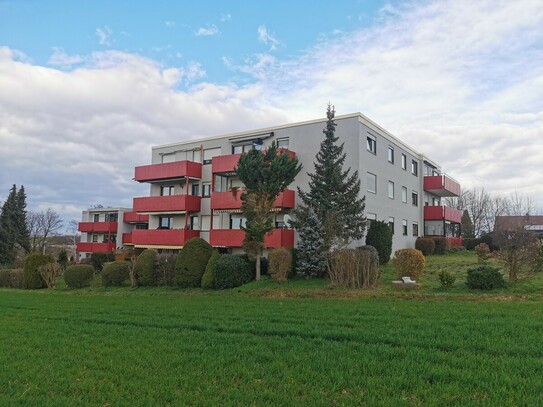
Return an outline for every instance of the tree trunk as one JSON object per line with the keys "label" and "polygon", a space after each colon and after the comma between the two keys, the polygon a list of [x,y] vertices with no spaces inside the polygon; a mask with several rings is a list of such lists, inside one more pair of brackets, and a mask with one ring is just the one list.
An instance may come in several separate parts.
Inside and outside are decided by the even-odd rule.
{"label": "tree trunk", "polygon": [[259,252],[256,256],[256,279],[257,281],[260,280],[261,276],[261,253],[259,250]]}

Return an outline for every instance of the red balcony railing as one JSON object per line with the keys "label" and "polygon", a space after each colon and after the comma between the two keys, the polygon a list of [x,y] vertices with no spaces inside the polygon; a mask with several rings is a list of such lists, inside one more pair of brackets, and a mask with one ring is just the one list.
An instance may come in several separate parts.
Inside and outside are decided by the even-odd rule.
{"label": "red balcony railing", "polygon": [[[213,192],[211,196],[211,209],[240,209],[242,204],[241,196],[244,191],[243,189],[238,189],[235,194],[231,191],[225,192]],[[288,189],[279,194],[274,203],[274,207],[279,208],[294,208],[295,204],[295,191]]]}
{"label": "red balcony railing", "polygon": [[117,222],[80,222],[78,226],[78,230],[82,232],[92,233],[93,232],[98,233],[102,232],[106,233],[111,232],[117,232],[118,224]]}
{"label": "red balcony railing", "polygon": [[170,196],[137,197],[133,199],[133,209],[137,212],[185,212],[200,211],[201,197],[192,195],[172,195]]}
{"label": "red balcony railing", "polygon": [[456,181],[447,175],[443,174],[444,175],[428,176],[424,176],[424,190],[438,196],[443,197],[452,197],[460,195],[460,184]]}
{"label": "red balcony railing", "polygon": [[[210,232],[210,245],[218,247],[241,247],[246,233],[242,230],[236,229],[212,229]],[[288,229],[274,229],[271,233],[267,234],[265,238],[264,246],[268,248],[283,247],[294,247],[294,230]]]}
{"label": "red balcony railing", "polygon": [[[235,168],[242,154],[232,154],[230,155],[225,155],[221,156],[213,157],[212,162],[212,173],[235,174]],[[294,158],[296,156],[295,152],[285,149],[279,148],[281,149],[277,149],[278,153],[287,152],[290,158]]]}
{"label": "red balcony railing", "polygon": [[199,236],[200,232],[196,230],[161,229],[152,230],[150,229],[136,229],[132,231],[132,244],[136,245],[165,246],[170,246],[177,247],[182,246],[190,239]]}
{"label": "red balcony railing", "polygon": [[88,252],[92,253],[97,252],[111,252],[116,249],[116,243],[109,242],[107,243],[95,243],[85,242],[77,243],[77,252]]}
{"label": "red balcony railing", "polygon": [[203,164],[191,161],[178,161],[174,162],[148,165],[135,167],[135,175],[134,179],[139,182],[145,182],[156,181],[187,177],[200,179],[202,174],[202,165]]}
{"label": "red balcony railing", "polygon": [[135,212],[125,212],[123,216],[123,221],[126,223],[148,223],[149,219],[149,215],[145,215],[139,214]]}
{"label": "red balcony railing", "polygon": [[457,223],[461,223],[462,211],[454,209],[449,207],[443,206],[424,206],[424,220],[444,220]]}
{"label": "red balcony railing", "polygon": [[132,233],[123,233],[122,236],[122,241],[123,245],[128,244],[132,244]]}

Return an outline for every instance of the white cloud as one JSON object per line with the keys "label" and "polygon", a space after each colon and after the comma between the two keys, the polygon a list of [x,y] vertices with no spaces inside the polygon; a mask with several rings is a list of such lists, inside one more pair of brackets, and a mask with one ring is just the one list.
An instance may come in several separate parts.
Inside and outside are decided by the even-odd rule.
{"label": "white cloud", "polygon": [[200,27],[194,34],[197,36],[211,36],[218,35],[220,32],[217,26],[213,24],[210,25],[206,27]]}
{"label": "white cloud", "polygon": [[98,37],[100,46],[101,45],[105,45],[110,46],[111,44],[111,40],[112,30],[107,26],[102,27],[96,28],[95,32]]}
{"label": "white cloud", "polygon": [[266,45],[270,47],[270,51],[276,50],[277,47],[280,43],[276,38],[269,33],[267,29],[264,25],[260,25],[257,30],[258,36],[258,40]]}
{"label": "white cloud", "polygon": [[69,67],[80,64],[85,62],[85,58],[80,55],[68,55],[62,48],[58,47],[53,47],[53,54],[49,57],[48,62],[49,65],[65,67]]}

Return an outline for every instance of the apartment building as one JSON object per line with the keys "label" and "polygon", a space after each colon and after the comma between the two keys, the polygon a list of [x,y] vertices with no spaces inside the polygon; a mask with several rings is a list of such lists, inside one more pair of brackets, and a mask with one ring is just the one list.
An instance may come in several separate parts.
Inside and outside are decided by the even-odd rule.
{"label": "apartment building", "polygon": [[[241,154],[250,149],[265,149],[273,142],[298,158],[304,167],[291,186],[280,195],[275,202],[274,213],[276,229],[266,237],[265,247],[293,247],[296,242],[296,232],[288,227],[288,220],[296,204],[296,186],[307,191],[309,178],[306,172],[313,172],[315,158],[324,137],[323,131],[326,120],[320,119],[153,147],[150,165],[135,167],[135,181],[150,185],[150,196],[133,198],[133,212],[148,216],[148,229],[136,229],[131,232],[131,243],[137,248],[180,249],[191,237],[200,236],[213,246],[227,248],[234,253],[240,250],[244,236],[241,226],[246,222],[240,209],[243,185],[235,173],[235,168]],[[336,133],[346,152],[345,168],[358,171],[362,186],[361,191],[366,197],[366,215],[368,219],[388,221],[393,233],[393,250],[413,246],[418,236],[444,236],[450,239],[453,245],[460,244],[460,232],[461,212],[443,205],[442,197],[460,195],[460,183],[442,173],[439,165],[415,150],[360,113],[336,116]]]}
{"label": "apartment building", "polygon": [[131,208],[93,208],[82,212],[82,221],[78,225],[78,229],[81,233],[81,238],[77,246],[78,259],[89,257],[92,252],[108,252],[133,246],[131,240],[131,234],[134,229],[146,229],[148,226],[148,215],[143,215],[133,212]]}

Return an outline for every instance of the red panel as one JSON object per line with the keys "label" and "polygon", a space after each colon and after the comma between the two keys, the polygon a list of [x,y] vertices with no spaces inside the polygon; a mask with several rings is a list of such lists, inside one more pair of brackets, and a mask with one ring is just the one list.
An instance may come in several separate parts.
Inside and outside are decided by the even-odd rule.
{"label": "red panel", "polygon": [[424,176],[424,190],[432,193],[441,197],[460,196],[460,184],[448,176],[446,175],[439,175],[437,176]]}
{"label": "red panel", "polygon": [[450,247],[461,247],[462,245],[462,238],[460,237],[447,237],[448,242],[449,240]]}
{"label": "red panel", "polygon": [[234,172],[234,168],[236,167],[240,157],[241,157],[241,154],[232,154],[230,155],[226,155],[214,157],[212,159],[212,173],[230,173]]}
{"label": "red panel", "polygon": [[136,229],[132,231],[132,243],[136,245],[150,245],[173,246],[183,246],[189,239],[199,236],[200,232],[195,230],[164,229],[158,229],[154,230],[146,229]]}
{"label": "red panel", "polygon": [[148,223],[149,219],[149,215],[144,215],[138,214],[135,212],[125,212],[123,216],[123,221],[126,223]]}
{"label": "red panel", "polygon": [[[211,196],[211,209],[240,209],[242,204],[241,196],[245,189],[238,189],[235,194],[231,191],[225,192],[213,192]],[[273,206],[279,208],[294,208],[295,202],[295,191],[287,189],[278,195]]]}
{"label": "red panel", "polygon": [[78,226],[78,230],[82,232],[98,232],[96,233],[103,232],[112,232],[117,233],[118,223],[116,222],[80,222]]}
{"label": "red panel", "polygon": [[174,195],[170,196],[137,197],[133,199],[133,207],[135,212],[157,212],[180,211],[200,211],[201,197],[192,195]]}
{"label": "red panel", "polygon": [[131,244],[132,242],[132,233],[123,233],[122,236],[122,243],[125,244]]}
{"label": "red panel", "polygon": [[[241,247],[245,236],[244,231],[237,229],[212,229],[210,232],[210,245],[218,247]],[[286,229],[275,229],[269,234],[265,236],[265,247],[269,248],[282,247],[294,247],[294,230]]]}
{"label": "red panel", "polygon": [[111,252],[116,249],[116,244],[114,243],[95,243],[79,242],[81,243],[77,243],[77,252]]}
{"label": "red panel", "polygon": [[462,211],[451,208],[444,206],[424,206],[424,220],[445,220],[457,223],[461,223]]}
{"label": "red panel", "polygon": [[134,179],[139,182],[145,182],[170,179],[175,178],[189,177],[199,179],[201,178],[202,170],[202,164],[191,161],[188,161],[178,161],[169,163],[155,164],[135,167],[135,175]]}

